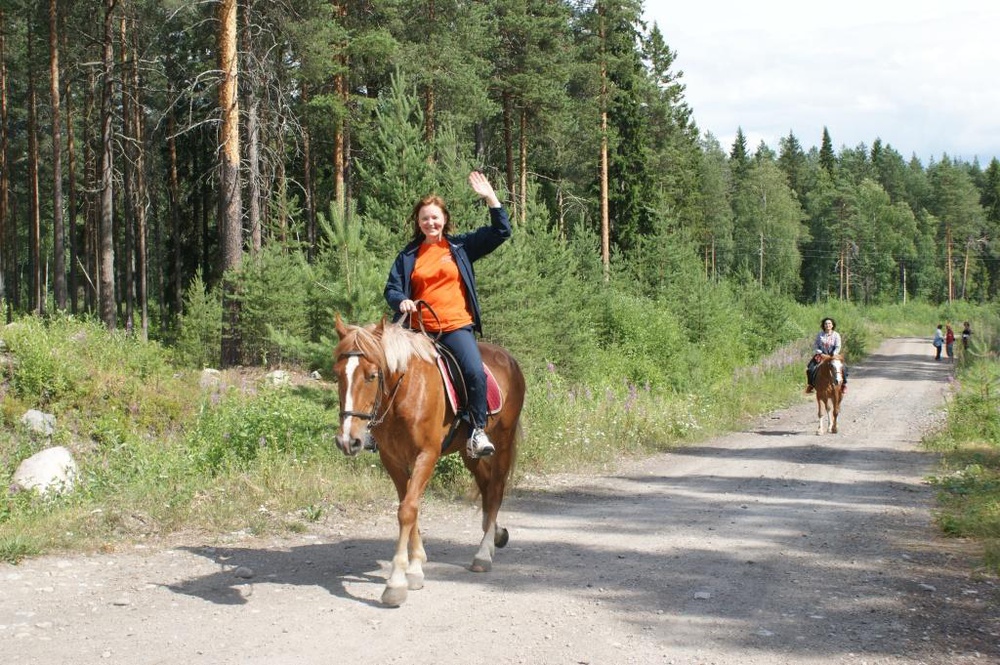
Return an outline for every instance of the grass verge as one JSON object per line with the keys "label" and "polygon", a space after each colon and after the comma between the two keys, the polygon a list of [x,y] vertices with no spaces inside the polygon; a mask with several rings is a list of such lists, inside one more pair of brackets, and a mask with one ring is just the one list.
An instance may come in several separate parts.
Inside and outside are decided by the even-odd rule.
{"label": "grass verge", "polygon": [[1000,573],[1000,365],[997,361],[995,328],[981,325],[974,343],[968,353],[960,353],[952,388],[952,397],[948,405],[946,426],[926,441],[927,447],[941,453],[941,469],[929,479],[937,489],[939,504],[935,514],[938,523],[945,534],[957,537],[973,538],[982,544],[985,566],[995,573]]}

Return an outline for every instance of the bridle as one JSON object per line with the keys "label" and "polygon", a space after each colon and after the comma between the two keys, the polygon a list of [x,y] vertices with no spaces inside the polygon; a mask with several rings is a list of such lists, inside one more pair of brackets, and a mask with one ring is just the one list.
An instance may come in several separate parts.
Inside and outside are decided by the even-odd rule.
{"label": "bridle", "polygon": [[[354,417],[368,421],[366,428],[370,430],[379,425],[384,420],[395,397],[405,373],[401,373],[394,386],[384,410],[378,415],[385,392],[385,384],[384,375],[380,367],[377,374],[378,384],[376,398],[370,411],[366,413],[352,410],[340,410],[340,416],[341,422],[346,417]],[[342,352],[337,358],[353,357],[364,358],[365,354],[358,350]]]}

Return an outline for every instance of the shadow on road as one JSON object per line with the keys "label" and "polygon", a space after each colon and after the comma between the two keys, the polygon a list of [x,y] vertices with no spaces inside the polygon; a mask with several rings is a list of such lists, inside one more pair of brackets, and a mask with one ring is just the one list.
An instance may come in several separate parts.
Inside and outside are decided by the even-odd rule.
{"label": "shadow on road", "polygon": [[[500,597],[525,596],[531,611],[551,618],[608,613],[613,623],[629,623],[639,635],[654,635],[667,654],[672,647],[699,649],[720,645],[725,653],[789,654],[810,662],[854,662],[854,657],[899,659],[891,662],[954,662],[954,655],[980,654],[988,660],[1000,657],[1000,618],[994,610],[1000,598],[993,581],[969,574],[967,559],[929,525],[927,507],[933,503],[932,489],[920,480],[931,459],[928,454],[879,438],[879,445],[861,445],[844,436],[823,438],[788,429],[747,432],[748,445],[695,445],[665,455],[639,473],[606,477],[572,477],[572,484],[514,491],[500,519],[511,531],[510,546],[498,551],[493,573],[482,575],[467,570],[479,537],[474,525],[435,524],[435,509],[425,513],[422,521],[429,561],[425,595],[444,594],[443,583],[475,586],[478,592],[452,593],[442,612],[490,617],[492,608],[473,605],[488,590]],[[218,571],[170,585],[170,590],[217,604],[253,603],[250,587],[267,583],[321,588],[343,601],[375,607],[385,578],[379,563],[392,555],[395,526],[389,524],[383,537],[335,537],[331,542],[286,548],[188,548],[218,564]],[[874,355],[852,370],[852,380],[945,381],[948,373],[928,355]],[[250,580],[235,576],[239,566],[253,571]]]}

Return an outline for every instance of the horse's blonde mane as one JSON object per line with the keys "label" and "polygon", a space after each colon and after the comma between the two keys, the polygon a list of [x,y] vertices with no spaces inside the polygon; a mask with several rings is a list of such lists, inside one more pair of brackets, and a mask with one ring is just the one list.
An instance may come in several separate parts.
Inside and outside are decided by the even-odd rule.
{"label": "horse's blonde mane", "polygon": [[384,373],[393,373],[406,371],[410,359],[414,357],[429,362],[434,362],[436,354],[432,341],[423,334],[416,333],[397,324],[384,324],[381,336],[376,335],[377,327],[375,323],[364,326],[348,325],[349,334],[341,341],[341,345],[352,345],[370,359],[376,362]]}
{"label": "horse's blonde mane", "polygon": [[437,355],[432,342],[428,337],[405,328],[397,324],[389,324],[384,326],[382,337],[382,347],[385,354],[386,364],[388,372],[405,371],[409,360],[414,357],[433,363]]}

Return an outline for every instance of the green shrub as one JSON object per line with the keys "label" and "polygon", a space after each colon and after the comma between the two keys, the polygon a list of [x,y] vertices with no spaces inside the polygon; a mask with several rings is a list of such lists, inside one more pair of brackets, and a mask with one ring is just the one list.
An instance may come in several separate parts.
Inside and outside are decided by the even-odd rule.
{"label": "green shrub", "polygon": [[38,406],[42,406],[71,395],[86,378],[87,372],[82,363],[73,360],[73,351],[80,345],[87,343],[87,324],[63,318],[47,320],[33,316],[26,317],[3,329],[1,338],[16,361],[7,365],[8,379],[15,395]]}
{"label": "green shrub", "polygon": [[179,328],[174,353],[176,361],[183,366],[199,368],[219,366],[221,358],[222,307],[221,292],[218,287],[208,290],[199,272],[194,277],[185,294],[184,311],[179,320]]}
{"label": "green shrub", "polygon": [[187,437],[187,446],[197,466],[215,473],[225,468],[245,469],[267,452],[278,452],[296,457],[306,457],[329,450],[328,433],[334,431],[336,413],[317,404],[300,398],[283,388],[268,388],[258,394],[246,396],[234,391],[223,396],[217,404],[212,404],[213,399],[205,402],[193,428]]}

